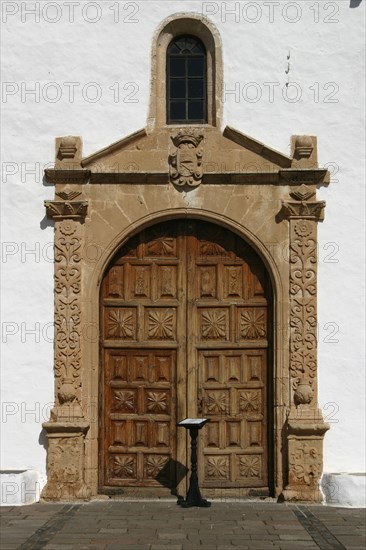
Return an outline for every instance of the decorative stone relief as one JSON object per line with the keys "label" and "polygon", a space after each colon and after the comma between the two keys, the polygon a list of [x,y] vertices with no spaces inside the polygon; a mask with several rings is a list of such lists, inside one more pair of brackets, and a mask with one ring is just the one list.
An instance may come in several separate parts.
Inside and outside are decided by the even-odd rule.
{"label": "decorative stone relief", "polygon": [[[289,260],[290,276],[290,371],[293,394],[293,403],[289,411],[287,444],[288,460],[288,484],[283,492],[283,497],[287,500],[307,500],[320,501],[321,497],[318,484],[322,470],[322,443],[323,437],[329,426],[322,421],[321,413],[317,409],[317,256],[317,245],[316,222],[322,218],[325,203],[307,200],[315,197],[315,190],[303,184],[290,192],[295,201],[283,203],[284,210],[290,224],[290,255]],[[319,422],[315,423],[316,416]]]}
{"label": "decorative stone relief", "polygon": [[317,447],[318,445],[313,441],[294,441],[289,454],[290,455],[289,464],[289,478],[290,483],[310,486],[316,483],[320,475],[322,469],[321,456]]}
{"label": "decorative stone relief", "polygon": [[87,209],[87,201],[45,201],[47,216],[56,219],[81,219],[85,217]]}
{"label": "decorative stone relief", "polygon": [[81,274],[80,267],[81,255],[80,224],[72,220],[62,220],[55,226],[55,332],[55,372],[58,390],[57,394],[60,404],[71,402],[78,400],[77,394],[79,385],[81,353],[81,311],[80,296]]}
{"label": "decorative stone relief", "polygon": [[[55,331],[54,344],[55,406],[51,413],[51,421],[43,424],[48,436],[49,445],[48,456],[48,482],[41,497],[47,500],[90,498],[90,491],[84,481],[84,441],[89,425],[84,421],[81,406],[81,267],[82,227],[80,223],[86,213],[87,201],[77,201],[73,200],[82,194],[78,191],[67,187],[62,191],[55,194],[60,197],[60,201],[45,201],[47,216],[55,220],[54,268]],[[64,158],[71,158],[71,142],[66,141],[63,152]]]}
{"label": "decorative stone relief", "polygon": [[169,156],[169,165],[170,179],[173,185],[195,187],[201,184],[203,174],[202,163],[203,149],[198,147],[204,136],[200,130],[196,129],[180,130],[176,135],[172,137],[172,141],[177,148],[175,152]]}
{"label": "decorative stone relief", "polygon": [[84,482],[84,437],[89,425],[85,423],[80,423],[77,425],[71,422],[66,423],[54,422],[43,423],[43,426],[47,432],[49,445],[48,452],[48,482],[42,493],[42,498],[46,500],[61,500],[88,499],[90,496],[90,491]]}
{"label": "decorative stone relief", "polygon": [[316,377],[317,367],[317,306],[316,302],[317,288],[316,276],[317,272],[317,249],[316,222],[320,217],[325,206],[325,202],[306,202],[303,197],[311,197],[314,193],[304,185],[291,192],[299,201],[295,202],[282,203],[290,222],[290,369],[294,390],[302,381],[302,388],[296,396],[294,401],[310,403],[309,399],[312,394],[311,390],[304,390],[304,380],[312,388]]}

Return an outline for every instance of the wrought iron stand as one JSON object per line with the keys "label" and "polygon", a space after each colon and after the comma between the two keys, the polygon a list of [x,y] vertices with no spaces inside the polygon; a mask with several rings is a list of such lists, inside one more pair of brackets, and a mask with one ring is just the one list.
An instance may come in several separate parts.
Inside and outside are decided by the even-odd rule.
{"label": "wrought iron stand", "polygon": [[202,498],[198,484],[197,465],[197,440],[198,432],[208,421],[208,419],[185,419],[177,424],[177,426],[189,429],[191,441],[191,472],[189,488],[186,499],[179,503],[183,507],[210,507],[211,503]]}

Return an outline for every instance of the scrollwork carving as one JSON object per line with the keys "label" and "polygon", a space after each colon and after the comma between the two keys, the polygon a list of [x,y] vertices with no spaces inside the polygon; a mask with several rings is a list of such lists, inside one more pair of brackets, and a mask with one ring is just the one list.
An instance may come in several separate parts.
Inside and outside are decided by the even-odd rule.
{"label": "scrollwork carving", "polygon": [[323,219],[324,201],[306,201],[315,196],[315,191],[304,184],[292,190],[290,194],[297,200],[292,202],[288,201],[282,203],[283,210],[290,223],[290,371],[295,391],[300,382],[309,386],[305,397],[303,392],[295,393],[295,404],[310,404],[312,400],[317,367],[317,306],[316,302],[317,290],[316,276],[317,272],[317,250],[316,221]]}
{"label": "scrollwork carving", "polygon": [[291,484],[296,485],[315,486],[317,483],[321,474],[322,468],[322,455],[317,441],[296,441],[291,448],[289,459],[289,477]]}
{"label": "scrollwork carving", "polygon": [[316,265],[317,261],[315,225],[312,221],[300,219],[291,221],[290,238],[290,327],[291,331],[290,346],[290,371],[296,388],[301,378],[306,378],[311,386],[316,373],[316,354],[317,342],[316,337],[317,323],[316,300]]}
{"label": "scrollwork carving", "polygon": [[57,397],[61,404],[77,401],[77,389],[80,372],[81,350],[81,308],[80,301],[81,279],[80,263],[81,259],[81,247],[80,224],[73,220],[65,219],[56,224],[55,231],[55,353],[55,374],[57,381]]}

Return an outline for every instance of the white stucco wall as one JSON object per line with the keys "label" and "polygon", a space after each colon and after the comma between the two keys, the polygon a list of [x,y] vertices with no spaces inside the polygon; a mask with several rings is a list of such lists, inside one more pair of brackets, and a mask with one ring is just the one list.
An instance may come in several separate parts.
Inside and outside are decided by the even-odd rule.
{"label": "white stucco wall", "polygon": [[[2,49],[3,53],[1,222],[2,236],[2,364],[1,471],[33,470],[36,476],[44,476],[46,455],[41,424],[48,419],[53,397],[53,353],[52,334],[53,306],[52,224],[46,221],[43,200],[53,198],[53,187],[42,184],[43,169],[54,162],[54,136],[82,135],[85,156],[144,126],[148,115],[151,43],[154,31],[164,18],[178,11],[205,13],[220,31],[223,44],[225,85],[224,94],[224,122],[278,150],[289,153],[290,134],[317,134],[320,165],[329,167],[334,173],[330,187],[319,189],[319,198],[327,201],[325,222],[319,225],[319,404],[332,428],[325,436],[324,469],[327,473],[365,473],[364,406],[365,375],[364,336],[364,46],[365,1],[347,0],[328,2],[211,2],[180,1],[80,2],[2,2]],[[2,504],[9,504],[9,485],[2,495]]]}

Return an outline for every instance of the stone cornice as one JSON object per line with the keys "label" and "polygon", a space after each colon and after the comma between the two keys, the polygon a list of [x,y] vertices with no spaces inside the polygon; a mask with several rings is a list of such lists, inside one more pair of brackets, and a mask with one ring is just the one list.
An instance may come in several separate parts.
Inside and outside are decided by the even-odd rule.
{"label": "stone cornice", "polygon": [[305,423],[307,422],[299,422],[293,421],[288,423],[288,431],[289,435],[307,436],[311,435],[312,436],[323,436],[330,428],[330,424],[323,422],[314,423],[314,422]]}
{"label": "stone cornice", "polygon": [[44,201],[46,212],[48,218],[56,220],[69,219],[81,220],[85,218],[87,211],[88,202],[84,200],[80,201],[56,201]]}
{"label": "stone cornice", "polygon": [[48,183],[57,184],[82,184],[87,183],[90,177],[90,171],[72,168],[67,169],[45,169],[45,176]]}
{"label": "stone cornice", "polygon": [[[303,183],[310,184],[327,183],[327,170],[320,169],[318,170],[290,170],[243,172],[204,172],[202,178],[202,184],[211,185],[227,184],[238,185],[268,184],[287,185],[292,185],[297,186]],[[116,184],[136,185],[137,184],[158,184],[167,185],[169,182],[169,173],[167,172],[92,172],[89,170],[67,169],[48,169],[44,171],[48,183],[57,184]]]}
{"label": "stone cornice", "polygon": [[307,169],[289,168],[280,170],[280,175],[283,180],[290,184],[317,184],[321,183],[328,184],[329,182],[329,173],[327,169],[321,169],[315,168]]}
{"label": "stone cornice", "polygon": [[90,426],[87,422],[83,421],[77,422],[64,422],[50,421],[42,424],[42,426],[48,434],[57,434],[58,436],[63,433],[68,434],[75,434],[79,433],[86,434]]}

